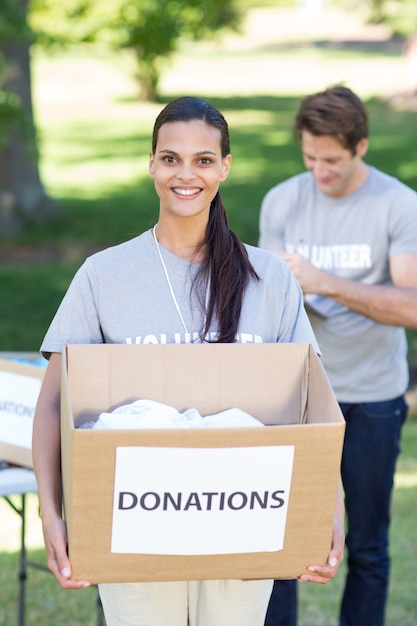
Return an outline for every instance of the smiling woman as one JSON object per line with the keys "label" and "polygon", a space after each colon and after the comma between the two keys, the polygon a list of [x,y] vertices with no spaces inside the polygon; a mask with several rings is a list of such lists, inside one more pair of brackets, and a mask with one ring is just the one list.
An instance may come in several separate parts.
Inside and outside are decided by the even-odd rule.
{"label": "smiling woman", "polygon": [[[231,157],[229,153],[222,154],[219,130],[200,120],[192,120],[188,122],[166,123],[160,128],[157,141],[150,157],[150,173],[154,181],[156,191],[160,199],[160,212],[158,226],[158,237],[162,245],[182,258],[198,260],[202,258],[200,244],[203,240],[213,197],[217,194],[220,182],[225,181],[230,171]],[[185,217],[190,218],[182,223],[181,230],[175,233],[174,223]]]}
{"label": "smiling woman", "polygon": [[[48,564],[63,589],[78,589],[89,585],[89,581],[72,579],[67,549],[66,530],[62,515],[60,463],[60,408],[61,354],[65,344],[142,343],[144,337],[152,338],[151,343],[183,343],[295,342],[312,344],[318,349],[303,306],[302,293],[287,264],[274,253],[243,244],[229,228],[219,186],[228,177],[231,162],[228,126],[222,114],[209,102],[191,96],[170,101],[155,120],[149,167],[159,201],[157,226],[128,241],[97,253],[87,259],[75,276],[42,343],[41,351],[50,359],[39,398],[33,429],[33,456],[38,485]],[[108,626],[164,624],[175,626],[263,626],[272,586],[271,580],[211,580],[207,581],[100,584],[100,592]],[[335,516],[333,545],[327,563],[310,566],[310,572],[302,575],[303,580],[325,583],[335,576],[343,551],[343,507],[339,499]],[[242,506],[242,494],[229,501],[233,507]]]}

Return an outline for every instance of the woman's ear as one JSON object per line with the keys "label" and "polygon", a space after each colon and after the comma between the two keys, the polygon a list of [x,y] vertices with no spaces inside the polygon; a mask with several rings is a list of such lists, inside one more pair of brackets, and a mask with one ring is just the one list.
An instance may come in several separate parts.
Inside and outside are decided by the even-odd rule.
{"label": "woman's ear", "polygon": [[149,154],[149,173],[152,178],[153,178],[154,174],[154,164],[155,162],[154,155],[151,151]]}
{"label": "woman's ear", "polygon": [[230,172],[231,166],[231,162],[232,158],[230,154],[223,159],[222,169],[220,177],[221,182],[225,181],[227,178]]}

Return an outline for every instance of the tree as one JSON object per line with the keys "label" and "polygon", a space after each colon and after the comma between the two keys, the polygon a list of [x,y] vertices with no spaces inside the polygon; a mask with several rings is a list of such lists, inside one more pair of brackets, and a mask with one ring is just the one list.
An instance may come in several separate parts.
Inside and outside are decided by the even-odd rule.
{"label": "tree", "polygon": [[114,47],[132,50],[136,63],[135,77],[140,86],[140,98],[153,101],[158,94],[158,86],[162,70],[170,55],[177,50],[179,44],[183,39],[194,40],[216,34],[223,28],[237,28],[239,21],[239,14],[231,1],[217,0],[189,0],[185,1],[177,0],[125,0],[120,6],[114,30]]}
{"label": "tree", "polygon": [[0,231],[4,236],[18,233],[28,223],[36,219],[50,214],[55,206],[45,192],[39,175],[38,158],[31,92],[30,57],[31,32],[27,24],[28,0],[2,0],[2,9],[0,19],[0,112],[1,116],[0,131]]}
{"label": "tree", "polygon": [[386,0],[368,0],[370,14],[369,15],[369,22],[373,24],[379,24],[383,22],[385,17],[385,10]]}
{"label": "tree", "polygon": [[172,0],[80,0],[34,0],[33,26],[43,32],[43,40],[65,43],[95,42],[107,45],[116,51],[127,50],[134,59],[134,77],[139,86],[139,98],[143,100],[155,100],[158,94],[158,87],[162,71],[172,53],[176,51],[183,40],[195,40],[215,35],[223,28],[237,29],[240,22],[240,14],[234,4],[235,0]]}

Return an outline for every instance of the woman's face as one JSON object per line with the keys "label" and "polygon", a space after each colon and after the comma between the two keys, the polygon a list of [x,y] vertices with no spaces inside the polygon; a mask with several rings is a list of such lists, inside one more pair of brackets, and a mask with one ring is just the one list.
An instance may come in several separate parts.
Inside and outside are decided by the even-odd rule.
{"label": "woman's face", "polygon": [[219,184],[226,179],[229,173],[231,161],[231,156],[221,157],[220,130],[199,120],[193,120],[188,122],[172,122],[164,124],[159,131],[155,153],[150,153],[149,172],[154,181],[156,191],[160,199],[160,213],[166,212],[181,217],[190,217],[209,212],[211,202],[218,190]]}

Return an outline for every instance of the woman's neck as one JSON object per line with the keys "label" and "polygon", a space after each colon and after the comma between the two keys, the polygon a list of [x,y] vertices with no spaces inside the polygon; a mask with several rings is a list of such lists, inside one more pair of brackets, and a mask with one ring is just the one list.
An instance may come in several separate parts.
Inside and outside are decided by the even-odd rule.
{"label": "woman's neck", "polygon": [[205,235],[205,231],[200,233],[200,237],[197,238],[195,228],[191,231],[187,229],[178,230],[167,227],[158,222],[153,229],[158,243],[175,255],[185,260],[196,262],[200,262],[203,256],[203,252],[201,245]]}

